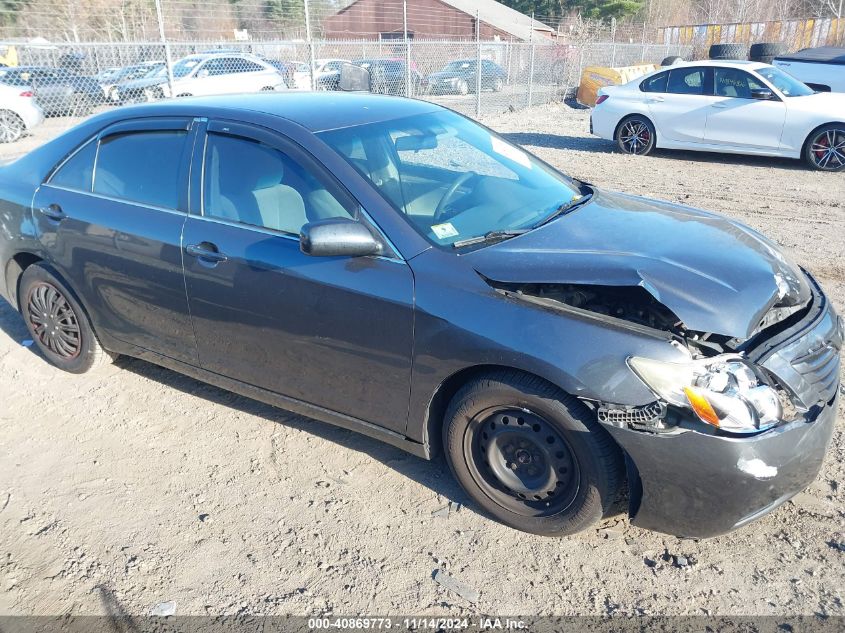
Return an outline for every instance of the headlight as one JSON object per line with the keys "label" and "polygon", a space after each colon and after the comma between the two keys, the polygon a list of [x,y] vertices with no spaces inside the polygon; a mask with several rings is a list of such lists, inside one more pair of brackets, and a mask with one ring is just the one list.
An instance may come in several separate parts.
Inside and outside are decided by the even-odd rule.
{"label": "headlight", "polygon": [[673,363],[633,356],[628,362],[634,371],[656,395],[675,406],[691,409],[701,421],[731,433],[752,433],[772,427],[782,419],[782,407],[777,392],[771,387],[762,381],[751,365],[740,357],[733,355],[722,355],[711,358],[694,360],[683,363]]}

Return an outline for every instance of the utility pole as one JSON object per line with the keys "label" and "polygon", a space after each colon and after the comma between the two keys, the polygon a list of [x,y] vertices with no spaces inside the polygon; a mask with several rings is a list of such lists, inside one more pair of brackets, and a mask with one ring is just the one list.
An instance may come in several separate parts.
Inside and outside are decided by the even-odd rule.
{"label": "utility pole", "polygon": [[304,4],[304,12],[306,31],[306,37],[309,53],[309,72],[311,88],[312,91],[316,90],[315,61],[315,54],[311,30],[309,4],[308,0],[303,0]]}
{"label": "utility pole", "polygon": [[175,97],[174,91],[171,53],[169,44],[165,36],[164,24],[160,0],[155,0],[155,6],[161,43],[163,44],[165,56],[168,86],[171,98]]}
{"label": "utility pole", "polygon": [[403,0],[403,23],[405,47],[405,97],[412,97],[411,72],[411,65],[410,42],[408,28],[407,5],[407,0]]}
{"label": "utility pole", "polygon": [[479,119],[481,115],[481,68],[482,62],[481,58],[482,54],[480,35],[480,13],[477,9],[476,16],[476,42],[477,44],[476,59],[477,64],[476,69],[476,119]]}

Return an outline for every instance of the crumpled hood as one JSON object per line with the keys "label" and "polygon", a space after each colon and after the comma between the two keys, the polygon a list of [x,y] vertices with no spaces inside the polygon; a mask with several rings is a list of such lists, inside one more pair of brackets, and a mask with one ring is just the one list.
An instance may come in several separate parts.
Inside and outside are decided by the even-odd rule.
{"label": "crumpled hood", "polygon": [[531,232],[468,254],[467,259],[477,272],[490,280],[505,283],[557,283],[614,286],[641,286],[682,320],[688,329],[744,339],[750,336],[768,310],[786,297],[786,304],[802,303],[810,298],[810,290],[805,275],[785,257],[774,243],[751,229],[721,216],[685,206],[597,190],[588,204]]}

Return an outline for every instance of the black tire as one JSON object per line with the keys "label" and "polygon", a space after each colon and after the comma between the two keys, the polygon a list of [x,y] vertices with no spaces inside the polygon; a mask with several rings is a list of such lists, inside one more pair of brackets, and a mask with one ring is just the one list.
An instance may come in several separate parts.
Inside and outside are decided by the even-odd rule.
{"label": "black tire", "polygon": [[747,59],[748,51],[747,47],[742,44],[714,44],[710,46],[708,57],[714,60],[743,60]]}
{"label": "black tire", "polygon": [[813,169],[824,171],[837,172],[845,170],[845,123],[837,123],[823,126],[813,131],[808,137],[804,145],[804,160]]}
{"label": "black tire", "polygon": [[26,130],[23,120],[14,112],[10,110],[0,110],[0,143],[9,143],[14,142],[21,138]]}
{"label": "black tire", "polygon": [[677,63],[684,61],[682,57],[678,56],[667,56],[661,61],[660,66],[671,66]]}
{"label": "black tire", "polygon": [[67,372],[79,374],[93,370],[112,361],[113,357],[102,348],[83,309],[73,294],[52,270],[41,264],[34,264],[25,269],[21,277],[18,296],[21,315],[36,346],[51,364]]}
{"label": "black tire", "polygon": [[771,63],[775,57],[788,51],[788,47],[783,42],[775,42],[773,43],[760,43],[752,44],[749,51],[748,60],[766,63]]}
{"label": "black tire", "polygon": [[622,153],[638,155],[647,155],[654,149],[656,141],[656,133],[653,125],[649,119],[642,115],[632,115],[622,120],[617,127],[615,137],[617,145]]}
{"label": "black tire", "polygon": [[587,529],[601,519],[615,505],[623,479],[624,467],[621,451],[583,403],[542,379],[515,371],[501,370],[476,378],[461,388],[451,401],[444,420],[443,437],[446,458],[452,472],[467,494],[487,513],[502,523],[522,531],[549,536],[564,536]]}

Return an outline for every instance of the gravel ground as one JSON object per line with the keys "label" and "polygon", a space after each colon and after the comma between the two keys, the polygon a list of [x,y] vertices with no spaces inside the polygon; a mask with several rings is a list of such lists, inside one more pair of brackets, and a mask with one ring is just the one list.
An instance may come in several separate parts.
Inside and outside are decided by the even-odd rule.
{"label": "gravel ground", "polygon": [[[28,337],[19,315],[3,302],[0,311],[0,614],[97,614],[116,605],[132,614],[147,614],[155,604],[173,600],[177,614],[477,613],[546,614],[845,615],[845,465],[842,408],[831,449],[819,478],[806,492],[765,518],[730,535],[700,543],[634,529],[622,515],[608,519],[598,529],[563,540],[526,535],[487,520],[473,510],[441,461],[428,463],[361,436],[260,404],[137,360],[123,359],[96,375],[73,376],[56,371],[20,342]],[[841,312],[845,312],[845,176],[808,172],[797,162],[703,154],[660,152],[648,158],[616,154],[610,143],[587,136],[588,113],[559,105],[490,118],[485,122],[565,171],[600,186],[718,210],[772,236],[818,277]],[[480,593],[475,604],[442,587],[433,577],[439,568]]]}

